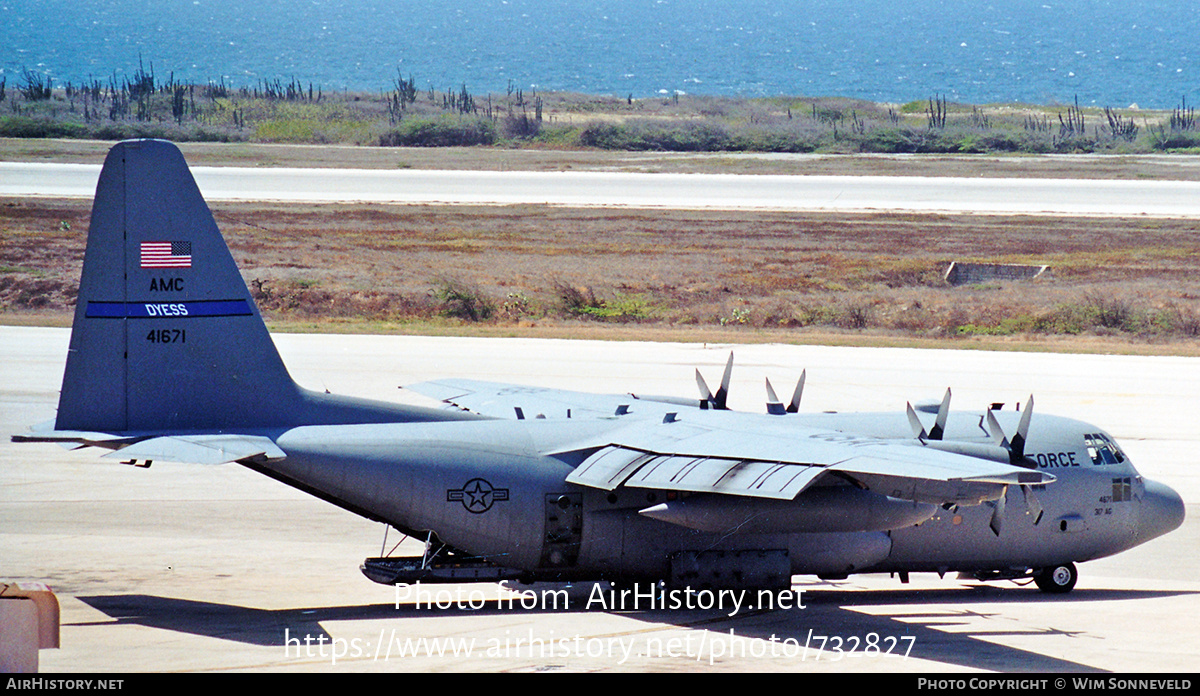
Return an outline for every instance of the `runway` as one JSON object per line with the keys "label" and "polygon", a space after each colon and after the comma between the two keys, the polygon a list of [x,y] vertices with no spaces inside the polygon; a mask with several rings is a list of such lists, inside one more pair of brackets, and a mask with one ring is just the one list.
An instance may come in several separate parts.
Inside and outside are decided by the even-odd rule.
{"label": "runway", "polygon": [[[1003,214],[1147,216],[1175,217],[1200,215],[1200,182],[919,177],[650,174],[599,172],[528,172],[195,167],[191,170],[208,201],[236,200],[453,204],[541,204],[563,206],[697,209],[874,212],[886,211]],[[97,165],[0,162],[0,196],[92,197],[100,169]]]}
{"label": "runway", "polygon": [[895,410],[953,387],[955,404],[964,409],[1036,395],[1038,410],[1095,422],[1118,438],[1144,476],[1172,485],[1186,500],[1189,516],[1181,529],[1127,553],[1080,565],[1080,583],[1072,594],[1053,599],[1030,588],[916,575],[908,586],[886,576],[864,575],[832,583],[796,576],[804,607],[742,611],[640,607],[614,612],[598,605],[591,583],[569,588],[567,608],[536,602],[552,587],[532,586],[534,602],[493,584],[435,587],[428,607],[369,581],[357,570],[362,558],[380,554],[385,532],[376,525],[234,465],[206,467],[157,463],[145,470],[97,458],[99,452],[8,442],[9,435],[53,416],[68,337],[63,329],[0,327],[0,550],[7,579],[44,581],[57,590],[62,606],[62,649],[41,651],[43,671],[696,671],[938,672],[967,670],[1192,672],[1200,661],[1200,629],[1195,623],[1199,594],[1200,433],[1194,419],[1195,394],[1200,393],[1200,359],[768,345],[722,345],[390,336],[278,335],[275,339],[292,374],[303,386],[367,398],[416,399],[397,386],[438,377],[467,377],[591,391],[692,395],[694,367],[716,376],[731,348],[737,355],[730,406],[761,411],[763,376],[783,385],[808,368],[804,410]]}

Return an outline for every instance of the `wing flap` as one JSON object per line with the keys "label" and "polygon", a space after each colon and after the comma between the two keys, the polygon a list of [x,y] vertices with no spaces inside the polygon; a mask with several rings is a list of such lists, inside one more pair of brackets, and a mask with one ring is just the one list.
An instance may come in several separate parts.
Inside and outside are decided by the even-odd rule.
{"label": "wing flap", "polygon": [[567,477],[567,482],[610,491],[622,486],[676,491],[716,493],[787,500],[793,499],[822,472],[824,468],[777,462],[650,453],[618,446],[604,447],[588,458]]}
{"label": "wing flap", "polygon": [[606,447],[587,459],[566,477],[566,482],[611,491],[620,486],[647,461],[654,456],[640,451],[616,447]]}
{"label": "wing flap", "polygon": [[627,480],[625,485],[632,487],[663,489],[696,492],[710,492],[777,499],[792,500],[824,470],[818,467],[760,461],[664,456],[651,458]]}

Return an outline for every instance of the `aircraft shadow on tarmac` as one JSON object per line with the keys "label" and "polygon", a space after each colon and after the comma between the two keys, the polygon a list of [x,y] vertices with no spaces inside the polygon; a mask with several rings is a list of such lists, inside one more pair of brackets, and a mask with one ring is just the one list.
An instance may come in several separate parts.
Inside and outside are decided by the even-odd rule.
{"label": "aircraft shadow on tarmac", "polygon": [[[894,653],[902,654],[911,641],[909,657],[969,668],[1000,671],[1106,671],[1094,666],[995,643],[988,639],[1010,636],[1065,636],[1071,639],[1098,640],[1103,637],[1016,620],[998,611],[982,611],[962,605],[1022,603],[1048,601],[1059,603],[1137,600],[1199,594],[1183,591],[1077,589],[1069,596],[1047,598],[1031,595],[1031,591],[990,586],[936,590],[886,590],[860,591],[825,588],[818,590],[803,589],[804,608],[742,610],[731,618],[726,610],[645,609],[619,612],[622,616],[657,624],[735,634],[742,638],[804,645],[811,635],[831,637],[895,636],[902,641]],[[283,647],[285,633],[330,642],[333,637],[321,626],[323,622],[428,618],[438,616],[485,616],[548,614],[556,610],[526,610],[505,600],[490,600],[467,607],[438,608],[410,603],[312,607],[273,610],[149,595],[123,594],[78,597],[83,602],[109,616],[119,624],[136,625],[268,647]],[[874,606],[891,607],[884,614],[865,613],[856,609]],[[843,657],[846,668],[854,668],[854,659]],[[823,661],[831,663],[834,653],[826,652]],[[572,607],[584,605],[573,597]],[[983,628],[967,628],[983,622]],[[916,605],[910,612],[903,606]]]}

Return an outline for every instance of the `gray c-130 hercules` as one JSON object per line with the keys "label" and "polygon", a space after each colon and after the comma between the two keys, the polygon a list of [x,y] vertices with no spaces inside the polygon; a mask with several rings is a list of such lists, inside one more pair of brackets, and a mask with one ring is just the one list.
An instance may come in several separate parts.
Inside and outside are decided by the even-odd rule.
{"label": "gray c-130 hercules", "polygon": [[406,387],[445,402],[443,409],[377,402],[308,391],[295,384],[279,357],[256,306],[177,147],[159,140],[119,142],[108,154],[98,184],[56,421],[13,440],[98,446],[133,464],[163,460],[206,464],[234,462],[427,542],[424,556],[367,558],[361,570],[376,582],[566,581],[590,579],[700,587],[787,588],[796,573],[836,578],[858,573],[960,572],[979,579],[1033,578],[1045,592],[1068,592],[1078,579],[1075,563],[1121,552],[1179,527],[1185,514],[1180,496],[1164,484],[1143,480],[1112,438],[1097,426],[1034,412],[1031,398],[1020,411],[951,412],[948,401],[891,414],[800,413],[803,376],[787,406],[768,384],[767,414],[738,413],[725,408],[733,355],[715,395],[697,371],[698,398],[590,394],[462,380],[433,381]]}

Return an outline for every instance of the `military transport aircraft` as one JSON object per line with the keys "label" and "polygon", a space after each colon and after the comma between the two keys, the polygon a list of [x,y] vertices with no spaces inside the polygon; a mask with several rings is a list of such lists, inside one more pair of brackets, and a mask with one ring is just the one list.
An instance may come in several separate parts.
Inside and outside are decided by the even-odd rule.
{"label": "military transport aircraft", "polygon": [[290,377],[181,154],[167,141],[120,142],[110,151],[100,174],[56,421],[13,440],[102,447],[124,462],[147,467],[154,460],[211,464],[234,462],[427,542],[424,556],[367,558],[361,570],[377,582],[564,581],[664,582],[676,587],[788,588],[795,573],[836,579],[854,573],[959,572],[981,580],[1032,578],[1044,592],[1066,593],[1077,583],[1076,563],[1120,552],[1179,527],[1185,514],[1180,496],[1166,486],[1142,478],[1114,440],[1096,425],[1034,413],[1032,398],[1019,410],[951,411],[949,391],[943,401],[889,414],[800,413],[803,376],[786,406],[768,383],[766,414],[735,413],[726,407],[732,357],[715,395],[697,371],[698,398],[589,394],[451,379],[407,387],[446,402],[436,409],[361,400],[301,389]]}

